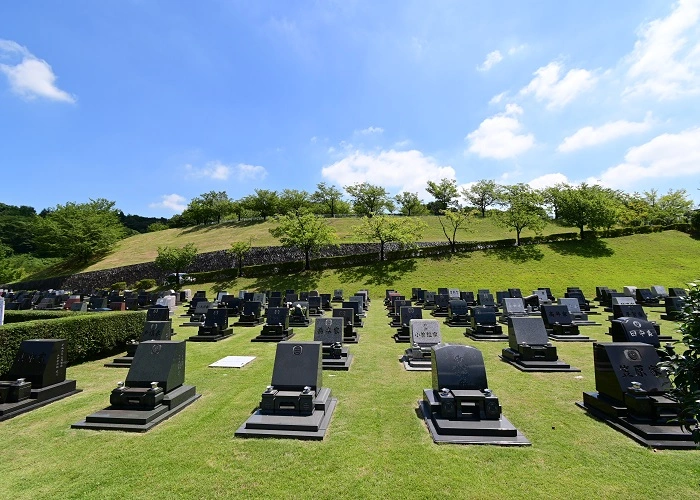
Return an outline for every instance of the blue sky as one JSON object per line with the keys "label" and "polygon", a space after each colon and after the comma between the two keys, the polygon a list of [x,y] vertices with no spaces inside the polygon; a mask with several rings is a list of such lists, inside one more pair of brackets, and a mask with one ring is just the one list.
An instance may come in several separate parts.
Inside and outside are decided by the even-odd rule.
{"label": "blue sky", "polygon": [[462,186],[483,178],[506,184],[526,181],[538,188],[558,182],[596,182],[628,192],[685,188],[697,203],[700,194],[700,0],[663,1],[619,0],[612,2],[373,1],[273,2],[130,0],[0,2],[0,202],[41,208],[102,197],[112,200],[126,213],[167,217],[181,210],[192,197],[211,190],[226,190],[233,199],[252,193],[255,188],[313,190],[319,181],[340,186],[366,181],[386,187],[393,195],[406,189],[431,199],[423,190],[427,181],[453,177]]}

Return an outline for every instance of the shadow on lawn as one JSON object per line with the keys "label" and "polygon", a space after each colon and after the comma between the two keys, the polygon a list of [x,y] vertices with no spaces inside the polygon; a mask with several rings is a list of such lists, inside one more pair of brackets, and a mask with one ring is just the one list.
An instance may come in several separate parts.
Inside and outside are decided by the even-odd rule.
{"label": "shadow on lawn", "polygon": [[317,288],[323,273],[322,271],[305,271],[294,274],[265,276],[260,277],[250,286],[257,290],[264,290],[283,291],[287,289],[293,289],[299,291],[309,291]]}
{"label": "shadow on lawn", "polygon": [[576,256],[590,258],[610,257],[614,255],[614,250],[610,248],[606,242],[600,239],[586,239],[578,241],[556,242],[548,244],[548,247],[555,252],[567,256]]}
{"label": "shadow on lawn", "polygon": [[226,228],[241,228],[248,227],[260,224],[266,222],[261,219],[253,219],[255,220],[230,221],[214,224],[201,224],[183,229],[179,234],[182,235],[199,232],[206,232],[217,229]]}
{"label": "shadow on lawn", "polygon": [[540,248],[536,245],[525,245],[523,246],[508,248],[500,248],[488,249],[484,251],[485,255],[498,258],[498,259],[514,263],[523,263],[533,261],[541,261],[544,255]]}
{"label": "shadow on lawn", "polygon": [[342,282],[359,282],[369,285],[391,285],[395,282],[400,279],[407,273],[413,272],[417,268],[415,259],[404,259],[390,262],[381,262],[371,263],[367,265],[340,269],[338,271],[338,276]]}

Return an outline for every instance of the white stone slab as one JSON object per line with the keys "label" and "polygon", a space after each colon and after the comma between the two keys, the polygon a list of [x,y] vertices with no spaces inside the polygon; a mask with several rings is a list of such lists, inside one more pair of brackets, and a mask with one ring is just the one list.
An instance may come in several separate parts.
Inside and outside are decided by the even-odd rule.
{"label": "white stone slab", "polygon": [[255,359],[255,356],[227,356],[209,365],[209,367],[232,368],[241,368]]}

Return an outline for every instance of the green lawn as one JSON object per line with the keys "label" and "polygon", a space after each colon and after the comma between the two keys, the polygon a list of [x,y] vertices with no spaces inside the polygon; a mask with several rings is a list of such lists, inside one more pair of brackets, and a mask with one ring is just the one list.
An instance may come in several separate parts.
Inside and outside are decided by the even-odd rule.
{"label": "green lawn", "polygon": [[[437,498],[700,498],[700,451],[654,451],[641,446],[575,407],[583,391],[595,390],[591,344],[557,343],[559,356],[582,373],[525,374],[497,359],[504,343],[473,342],[462,335],[462,329],[441,328],[444,341],[476,346],[483,352],[490,386],[502,404],[504,414],[532,443],[531,447],[435,445],[415,411],[423,389],[431,386],[430,372],[405,372],[398,359],[407,345],[394,343],[381,300],[387,287],[408,293],[414,285],[430,289],[446,286],[470,290],[488,286],[493,292],[513,286],[527,292],[538,286],[550,286],[557,297],[569,285],[578,285],[591,297],[596,285],[679,286],[700,276],[699,242],[681,233],[667,232],[605,240],[584,245],[568,243],[494,252],[481,252],[440,260],[423,259],[356,268],[248,280],[242,278],[229,285],[228,291],[258,288],[343,289],[348,293],[368,287],[373,300],[359,344],[348,346],[356,358],[349,372],[324,372],[323,379],[339,402],[324,442],[234,438],[234,432],[255,407],[271,376],[275,345],[249,342],[261,328],[235,328],[235,336],[216,344],[188,343],[186,383],[194,384],[203,397],[176,416],[143,435],[72,430],[69,425],[108,405],[109,391],[126,376],[124,370],[103,368],[104,359],[71,367],[67,372],[84,392],[0,424],[0,438],[4,446],[0,468],[0,498],[148,498],[275,497],[332,498],[342,497]],[[207,365],[227,355],[253,355],[258,357],[244,369],[211,369]],[[607,313],[602,314],[602,327],[584,327],[583,333],[607,342]],[[298,328],[294,340],[312,340],[312,329]],[[176,327],[178,340],[195,333],[192,329]],[[674,323],[661,321],[663,334],[674,332]],[[656,308],[649,315],[658,320],[661,309]],[[215,284],[196,286],[210,290]]]}
{"label": "green lawn", "polygon": [[[220,224],[179,229],[170,229],[153,233],[148,233],[132,236],[118,242],[113,252],[101,260],[84,269],[84,271],[93,271],[156,260],[158,246],[183,246],[188,243],[194,243],[200,253],[224,249],[228,249],[234,241],[252,241],[253,246],[279,245],[279,241],[270,235],[269,229],[275,226],[274,220],[265,221],[227,222]],[[515,237],[513,233],[495,225],[490,217],[485,219],[475,217],[468,232],[459,232],[457,241],[483,241]],[[351,243],[362,242],[353,234],[352,227],[360,223],[358,218],[327,219],[337,232],[339,243]],[[433,216],[418,217],[425,222],[427,227],[423,234],[422,241],[442,241],[447,242],[437,218]],[[564,228],[550,223],[544,230],[544,234],[549,234],[577,230],[572,228]],[[522,236],[533,236],[533,231],[524,230]]]}

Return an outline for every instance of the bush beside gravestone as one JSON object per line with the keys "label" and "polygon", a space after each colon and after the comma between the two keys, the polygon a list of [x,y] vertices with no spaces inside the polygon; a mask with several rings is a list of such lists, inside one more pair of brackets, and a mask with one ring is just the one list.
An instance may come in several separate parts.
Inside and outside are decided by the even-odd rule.
{"label": "bush beside gravestone", "polygon": [[69,317],[73,317],[79,314],[86,314],[77,312],[58,310],[7,310],[5,313],[5,324],[19,323],[23,322],[39,320],[48,320]]}
{"label": "bush beside gravestone", "polygon": [[45,320],[37,320],[0,326],[0,373],[7,372],[18,350],[22,340],[40,338],[62,338],[66,340],[68,364],[73,364],[91,359],[102,357],[122,348],[127,340],[139,337],[145,323],[146,311],[136,311],[132,312],[108,312],[96,314],[74,314],[68,317]]}

